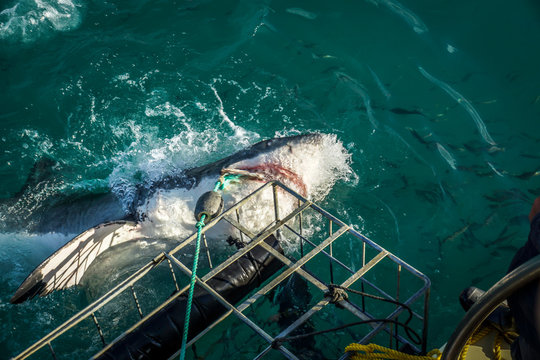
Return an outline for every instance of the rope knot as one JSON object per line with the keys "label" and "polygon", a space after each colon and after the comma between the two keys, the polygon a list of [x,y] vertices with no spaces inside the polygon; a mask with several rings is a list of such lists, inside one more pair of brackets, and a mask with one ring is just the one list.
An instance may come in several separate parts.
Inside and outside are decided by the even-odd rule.
{"label": "rope knot", "polygon": [[328,285],[328,291],[323,295],[327,298],[329,298],[329,302],[335,305],[339,306],[339,302],[341,301],[348,300],[348,295],[345,289],[342,288],[338,286],[329,284],[331,285]]}
{"label": "rope knot", "polygon": [[205,226],[204,219],[199,220],[196,224],[196,227],[199,228],[201,228]]}

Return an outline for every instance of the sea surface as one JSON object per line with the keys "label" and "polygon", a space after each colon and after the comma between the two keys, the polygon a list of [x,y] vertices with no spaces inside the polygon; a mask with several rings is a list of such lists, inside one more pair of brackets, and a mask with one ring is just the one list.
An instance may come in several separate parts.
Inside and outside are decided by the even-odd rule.
{"label": "sea surface", "polygon": [[[16,306],[9,303],[10,297],[32,269],[75,234],[64,234],[61,228],[46,234],[32,233],[28,218],[59,196],[113,191],[122,198],[138,183],[162,174],[208,163],[263,139],[309,132],[334,134],[350,155],[352,174],[339,180],[320,205],[429,276],[432,281],[428,349],[444,344],[463,314],[457,299],[460,291],[471,284],[486,289],[504,275],[514,253],[527,240],[529,207],[540,192],[540,3],[533,0],[424,1],[414,0],[300,1],[46,0],[0,0],[0,195],[2,202],[0,220],[0,359],[14,356],[75,311],[78,305],[65,300],[62,293]],[[21,192],[34,165],[48,163],[42,159],[52,159],[53,168],[42,171],[35,191]],[[90,296],[82,290],[74,289],[69,298]]]}

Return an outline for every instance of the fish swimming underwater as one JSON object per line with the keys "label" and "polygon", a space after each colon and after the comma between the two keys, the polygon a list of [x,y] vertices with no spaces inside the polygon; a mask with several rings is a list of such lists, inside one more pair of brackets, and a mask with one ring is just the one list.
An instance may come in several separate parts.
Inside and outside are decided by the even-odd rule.
{"label": "fish swimming underwater", "polygon": [[[222,172],[245,172],[251,174],[228,187],[222,194],[226,208],[243,198],[267,181],[278,180],[309,199],[320,199],[328,193],[336,181],[351,176],[350,156],[335,135],[313,133],[265,140],[215,162],[199,167],[184,170],[176,174],[166,175],[150,184],[139,185],[136,194],[127,207],[118,196],[111,193],[82,197],[63,206],[57,206],[43,212],[36,226],[37,231],[51,231],[50,223],[66,225],[71,221],[80,221],[81,217],[94,222],[91,228],[81,233],[59,249],[36,268],[19,287],[11,299],[10,303],[20,303],[37,295],[43,296],[53,291],[67,288],[79,284],[85,272],[97,257],[111,247],[131,241],[147,238],[169,238],[182,239],[194,232],[196,222],[193,213],[197,199],[205,192],[211,190]],[[270,209],[261,209],[259,204],[253,204],[251,210],[246,211],[244,218],[252,220],[244,225],[256,230],[262,216],[270,216]],[[227,235],[224,229],[219,238],[225,239]]]}

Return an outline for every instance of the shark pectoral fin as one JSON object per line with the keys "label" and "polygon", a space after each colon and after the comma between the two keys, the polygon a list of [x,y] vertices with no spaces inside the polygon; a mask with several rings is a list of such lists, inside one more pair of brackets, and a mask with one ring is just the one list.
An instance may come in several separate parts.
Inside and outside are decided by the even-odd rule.
{"label": "shark pectoral fin", "polygon": [[55,290],[64,289],[79,284],[84,273],[95,259],[103,252],[115,245],[145,237],[141,232],[140,224],[130,221],[116,221],[98,225],[80,234],[59,249],[36,268],[23,282],[9,301],[14,304],[20,303],[37,295],[44,296]]}

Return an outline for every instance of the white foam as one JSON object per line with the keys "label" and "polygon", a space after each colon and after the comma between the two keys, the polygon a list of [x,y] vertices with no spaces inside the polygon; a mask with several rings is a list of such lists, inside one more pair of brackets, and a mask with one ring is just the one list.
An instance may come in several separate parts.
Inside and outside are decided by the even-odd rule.
{"label": "white foam", "polygon": [[0,39],[16,42],[23,42],[27,43],[36,41],[40,38],[46,37],[55,32],[61,32],[73,30],[80,25],[82,17],[81,10],[83,5],[81,0],[19,0],[15,5],[0,12]]}
{"label": "white foam", "polygon": [[[269,163],[279,165],[296,173],[305,185],[306,194],[308,198],[318,201],[327,195],[337,180],[349,178],[353,175],[350,165],[350,155],[335,135],[324,135],[321,142],[304,141],[291,147],[286,146],[234,164],[229,167],[238,167],[251,166]],[[204,178],[197,186],[189,190],[183,189],[176,189],[157,192],[143,205],[137,210],[147,216],[144,226],[144,230],[148,236],[183,239],[194,232],[196,222],[193,213],[197,200],[204,192],[212,190],[217,179],[211,178]],[[242,224],[256,234],[260,231],[269,223],[263,219],[273,220],[272,191],[262,193],[262,197],[242,206],[240,214]],[[231,184],[222,192],[226,209],[263,185],[259,182],[242,180]],[[216,245],[221,241],[226,239],[232,232],[230,226],[222,225],[214,228],[208,235],[212,242]],[[291,197],[283,196],[280,200],[280,212],[283,216],[292,211],[296,204],[296,200]],[[279,179],[284,181],[286,185],[297,191],[301,191],[295,183],[286,179]]]}
{"label": "white foam", "polygon": [[188,131],[192,129],[189,123],[188,119],[182,109],[167,101],[164,103],[158,105],[154,107],[147,106],[145,110],[145,115],[148,117],[169,117],[171,116],[177,119],[186,127]]}
{"label": "white foam", "polygon": [[[109,183],[112,190],[122,201],[126,209],[130,208],[137,192],[136,183],[150,183],[160,180],[164,174],[173,175],[184,169],[201,165],[208,161],[207,159],[218,152],[222,152],[224,147],[230,149],[226,144],[231,143],[236,143],[239,149],[238,141],[245,139],[240,135],[227,136],[224,140],[223,135],[212,129],[198,131],[188,128],[169,138],[161,138],[154,131],[149,131],[149,127],[142,128],[138,125],[132,122],[118,127],[115,131],[131,133],[126,137],[134,139],[130,146],[124,151],[118,153],[111,161],[117,165],[109,177]],[[160,110],[172,115],[175,111],[172,107],[168,109],[164,107]],[[230,152],[237,150],[233,148]],[[155,109],[151,111],[159,111]]]}
{"label": "white foam", "polygon": [[[122,121],[112,129],[116,138],[129,140],[131,144],[125,149],[117,153],[110,161],[116,165],[108,179],[113,192],[123,201],[125,209],[130,209],[137,190],[137,184],[158,181],[166,174],[173,175],[184,169],[202,165],[218,158],[224,151],[231,153],[254,143],[260,135],[235,124],[235,117],[226,113],[223,102],[215,85],[221,79],[214,79],[212,83],[207,85],[211,95],[209,103],[198,100],[191,102],[174,102],[165,90],[158,88],[149,92],[144,111],[144,115],[149,119],[143,127],[135,120]],[[145,79],[158,71],[150,71],[138,80],[129,73],[122,73],[113,78],[113,83],[124,83],[133,82],[143,87]],[[175,122],[175,136],[162,138],[159,125],[154,126],[148,125],[162,119]],[[205,123],[198,121],[198,117],[209,118],[209,113],[221,120],[222,126],[216,127],[214,123],[205,129]]]}

